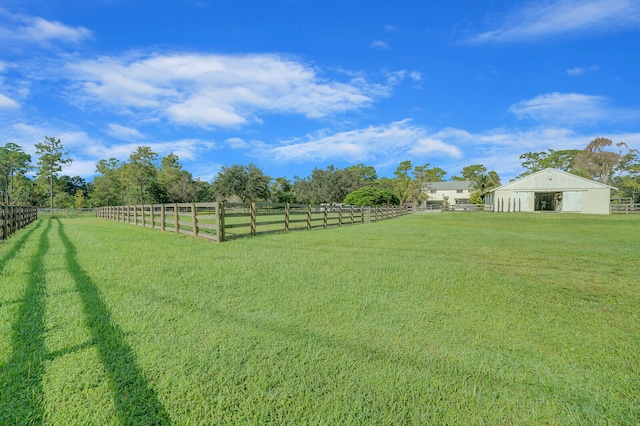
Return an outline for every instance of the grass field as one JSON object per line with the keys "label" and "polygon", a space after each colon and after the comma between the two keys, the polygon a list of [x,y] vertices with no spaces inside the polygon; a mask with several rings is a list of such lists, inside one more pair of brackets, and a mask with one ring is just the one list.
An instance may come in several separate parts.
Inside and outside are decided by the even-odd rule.
{"label": "grass field", "polygon": [[328,424],[638,424],[640,420],[640,216],[605,216],[480,214],[412,215],[372,224],[335,229],[269,235],[219,244],[98,219],[41,219],[0,245],[0,424]]}

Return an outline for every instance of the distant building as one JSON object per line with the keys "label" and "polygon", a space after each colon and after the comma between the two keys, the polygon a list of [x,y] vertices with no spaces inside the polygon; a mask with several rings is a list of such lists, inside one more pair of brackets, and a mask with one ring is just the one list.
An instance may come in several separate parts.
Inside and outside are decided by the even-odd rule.
{"label": "distant building", "polygon": [[465,180],[463,181],[431,182],[425,183],[422,188],[422,191],[428,196],[427,203],[443,203],[446,198],[449,205],[462,204],[469,204],[471,195],[474,191],[471,181]]}
{"label": "distant building", "polygon": [[616,188],[605,184],[551,168],[547,168],[489,191],[485,196],[485,203],[491,205],[493,211],[502,212],[566,212],[600,214],[609,214],[611,190]]}

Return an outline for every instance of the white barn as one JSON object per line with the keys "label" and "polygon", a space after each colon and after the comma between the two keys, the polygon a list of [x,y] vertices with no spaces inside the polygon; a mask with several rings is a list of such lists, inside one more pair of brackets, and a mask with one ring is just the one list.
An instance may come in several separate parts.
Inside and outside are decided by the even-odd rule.
{"label": "white barn", "polygon": [[494,189],[485,196],[485,203],[491,205],[494,212],[567,212],[597,214],[610,214],[611,189],[617,189],[605,184],[551,168],[547,168]]}

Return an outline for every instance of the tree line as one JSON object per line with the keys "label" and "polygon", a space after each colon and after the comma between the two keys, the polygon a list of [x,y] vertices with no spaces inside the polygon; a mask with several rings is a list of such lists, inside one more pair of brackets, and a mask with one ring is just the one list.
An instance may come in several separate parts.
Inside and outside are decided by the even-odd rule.
{"label": "tree line", "polygon": [[[422,190],[427,182],[444,182],[447,171],[429,164],[415,165],[409,160],[400,162],[391,178],[378,177],[375,167],[359,164],[340,169],[332,165],[324,169],[315,168],[308,177],[294,176],[293,180],[282,177],[273,178],[265,175],[255,164],[223,166],[213,182],[202,181],[183,168],[177,155],[172,153],[161,157],[148,146],[138,146],[125,162],[114,158],[99,160],[96,165],[97,175],[91,183],[78,176],[60,175],[64,167],[72,162],[60,139],[46,136],[43,142],[35,144],[38,161],[35,166],[31,164],[31,156],[16,144],[10,142],[0,147],[0,199],[2,203],[62,208],[98,207],[112,205],[200,202],[212,201],[220,198],[245,202],[252,201],[265,201],[279,203],[342,203],[360,205],[397,205],[408,202],[419,203],[428,201],[428,195]],[[527,152],[520,156],[524,172],[519,177],[550,167],[569,172],[618,187],[617,196],[637,199],[640,194],[640,155],[621,141],[612,152],[613,142],[605,138],[596,138],[582,150],[548,150],[540,152]],[[471,197],[472,202],[481,204],[484,192],[501,185],[500,176],[479,163],[463,167],[460,175],[452,176],[450,180],[468,180],[475,190]],[[27,176],[34,171],[36,176],[32,179]]]}

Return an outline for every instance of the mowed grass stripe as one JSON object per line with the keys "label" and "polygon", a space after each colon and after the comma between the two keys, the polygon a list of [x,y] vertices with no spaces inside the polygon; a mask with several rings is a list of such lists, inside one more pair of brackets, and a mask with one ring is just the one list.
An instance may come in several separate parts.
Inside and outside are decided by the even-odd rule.
{"label": "mowed grass stripe", "polygon": [[[41,231],[37,225],[25,236],[27,240],[17,240],[14,247],[9,247],[9,252],[6,256],[15,260],[15,255],[19,255],[23,248],[29,253],[26,260],[27,269],[14,284],[25,289],[21,300],[14,300],[16,307],[11,318],[11,333],[2,336],[10,341],[9,351],[2,354],[3,361],[0,373],[0,385],[3,389],[0,404],[0,424],[37,424],[42,422],[45,416],[43,403],[44,397],[42,382],[46,361],[44,313],[45,307],[45,275],[42,260],[48,250],[50,222]],[[4,276],[2,288],[9,286]],[[36,237],[37,244],[32,245],[31,237]],[[9,290],[8,294],[15,294]]]}
{"label": "mowed grass stripe", "polygon": [[45,398],[48,424],[71,424],[102,425],[119,423],[107,372],[100,359],[98,347],[87,324],[82,298],[76,287],[75,278],[67,263],[67,250],[60,236],[60,221],[50,220],[52,225],[49,252],[45,262],[47,266],[47,337],[46,341],[49,361],[44,381],[46,392]]}
{"label": "mowed grass stripe", "polygon": [[[87,282],[95,289],[86,299],[98,299],[108,323],[117,328],[118,347],[125,347],[135,368],[130,377],[142,378],[172,422],[181,424],[294,423],[314,424],[519,423],[636,423],[640,418],[639,403],[640,327],[637,319],[640,296],[636,269],[639,218],[556,215],[445,214],[406,217],[364,226],[266,236],[220,244],[99,220],[63,220],[56,234],[67,249],[65,267],[73,280]],[[99,419],[117,415],[117,409],[95,396],[95,414]],[[72,354],[86,354],[84,364],[103,363],[82,346]],[[46,377],[68,380],[63,369],[48,369]],[[45,393],[64,401],[64,393],[45,385]],[[111,373],[126,376],[126,368],[113,367]]]}

